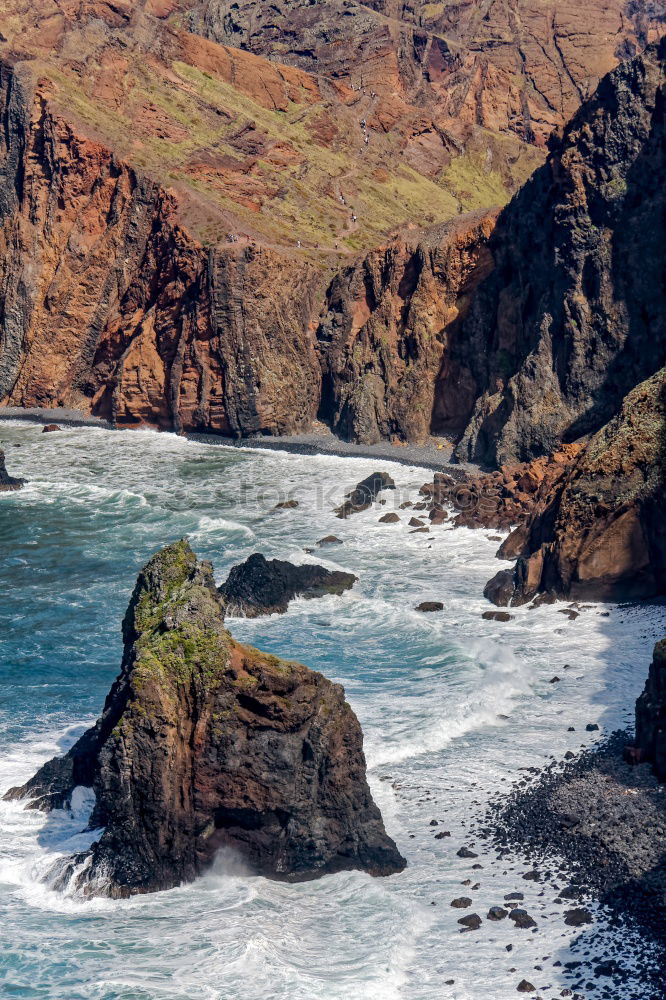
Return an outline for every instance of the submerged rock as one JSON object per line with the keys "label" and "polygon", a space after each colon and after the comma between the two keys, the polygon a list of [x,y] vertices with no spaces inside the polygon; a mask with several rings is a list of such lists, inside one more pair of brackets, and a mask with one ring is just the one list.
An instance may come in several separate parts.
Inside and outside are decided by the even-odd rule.
{"label": "submerged rock", "polygon": [[303,880],[346,869],[361,869],[378,876],[400,871],[406,863],[387,834],[367,784],[360,725],[344,697],[344,689],[298,663],[287,662],[235,642],[223,626],[223,602],[216,589],[210,563],[199,562],[185,540],[156,554],[141,571],[123,623],[124,651],[121,672],[109,693],[100,719],[64,757],[52,759],[23,787],[11,789],[6,799],[28,798],[30,807],[46,810],[69,805],[75,786],[92,786],[97,798],[89,828],[104,830],[88,850],[64,862],[54,884],[68,884],[86,894],[119,897],[169,888],[193,879],[208,867],[221,847],[235,848],[252,871],[283,880]]}
{"label": "submerged rock", "polygon": [[290,601],[298,596],[310,599],[333,594],[339,595],[352,587],[358,578],[351,573],[328,570],[322,566],[309,564],[295,565],[287,561],[265,559],[263,555],[255,552],[243,564],[233,567],[226,581],[219,589],[228,611],[249,617],[286,612]]}
{"label": "submerged rock", "polygon": [[5,463],[5,453],[0,449],[0,492],[16,491],[22,488],[25,483],[24,479],[12,477],[7,471]]}

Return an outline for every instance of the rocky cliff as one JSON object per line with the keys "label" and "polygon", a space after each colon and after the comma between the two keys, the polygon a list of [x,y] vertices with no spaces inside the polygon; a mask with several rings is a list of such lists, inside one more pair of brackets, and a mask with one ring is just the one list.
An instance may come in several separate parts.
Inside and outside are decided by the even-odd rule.
{"label": "rocky cliff", "polygon": [[[439,427],[462,433],[458,456],[490,464],[529,459],[553,451],[562,443],[599,430],[619,409],[628,392],[663,366],[666,360],[666,315],[663,276],[666,206],[661,178],[666,175],[664,117],[666,44],[664,40],[610,74],[553,145],[547,164],[540,168],[500,216],[489,245],[494,270],[478,291],[446,361],[447,368],[438,386]],[[461,384],[468,395],[461,399]]]}
{"label": "rocky cliff", "polygon": [[666,368],[632,390],[623,402],[621,412],[597,433],[545,493],[537,496],[529,516],[504,543],[499,554],[518,558],[515,568],[501,571],[487,586],[485,595],[499,605],[523,604],[544,591],[552,596],[598,600],[621,600],[653,597],[666,591]]}
{"label": "rocky cliff", "polygon": [[644,691],[638,699],[636,706],[636,744],[645,757],[654,764],[655,771],[660,780],[666,781],[666,639],[655,645],[653,659]]}
{"label": "rocky cliff", "polygon": [[4,177],[0,205],[0,330],[0,399],[8,405],[76,407],[111,419],[122,425],[145,423],[172,429],[208,429],[226,433],[285,432],[307,425],[318,409],[319,364],[308,328],[322,278],[316,268],[268,248],[229,245],[208,252],[179,225],[176,199],[96,142],[81,137],[63,117],[51,111],[46,91],[33,88],[26,68],[0,70],[0,100],[6,109]]}
{"label": "rocky cliff", "polygon": [[474,290],[493,266],[485,244],[494,224],[494,214],[481,213],[416,234],[404,234],[401,239],[373,252],[338,273],[329,287],[316,336],[323,376],[319,416],[342,438],[369,443],[387,439],[422,441],[430,436],[439,375],[450,344],[467,310]]}
{"label": "rocky cliff", "polygon": [[[485,244],[492,224],[487,207],[505,202],[542,158],[534,144],[584,98],[600,73],[629,51],[644,46],[660,25],[660,8],[637,3],[623,20],[613,4],[602,18],[571,10],[542,20],[529,8],[514,13],[499,7],[487,21],[466,6],[454,17],[440,6],[291,1],[276,7],[218,2],[69,3],[58,7],[7,0],[0,19],[0,403],[74,406],[128,425],[145,423],[177,430],[278,434],[303,429],[319,414],[340,434],[365,442],[387,437],[422,441],[433,429],[461,433],[480,393],[510,364],[500,344],[498,360],[470,361],[480,344],[483,307],[476,308],[451,350],[475,286],[492,266]],[[463,450],[481,454],[486,425],[468,432]],[[535,63],[513,88],[521,52]],[[482,210],[449,226],[436,224],[467,209]],[[503,272],[501,234],[495,246],[496,270]],[[512,214],[517,218],[531,197],[525,195]],[[654,82],[650,76],[643,95],[648,103]],[[502,110],[488,110],[508,94]]]}
{"label": "rocky cliff", "polygon": [[436,121],[448,120],[453,128],[478,125],[496,131],[515,132],[524,139],[544,143],[553,127],[563,124],[619,60],[635,54],[662,31],[666,10],[661,3],[594,2],[586,5],[560,4],[551,8],[526,0],[513,3],[497,0],[490,7],[469,0],[460,4],[432,3],[427,0],[351,2],[347,0],[287,0],[269,6],[259,0],[201,0],[189,16],[192,27],[215,40],[343,81],[375,96],[375,120],[381,123],[398,115],[411,102],[427,109]]}
{"label": "rocky cliff", "polygon": [[223,627],[223,605],[215,586],[210,564],[198,562],[187,542],[181,541],[153,557],[140,574],[122,626],[125,646],[121,672],[108,695],[101,718],[64,757],[50,761],[23,787],[10,790],[8,798],[27,798],[31,807],[47,810],[67,804],[76,785],[93,786],[97,798],[90,829],[104,829],[89,851],[63,863],[55,884],[68,884],[88,895],[124,896],[172,887],[196,877],[210,865],[220,847],[233,847],[252,870],[278,879],[297,880],[355,867],[380,876],[400,871],[405,863],[386,832],[367,785],[360,727],[339,686],[298,663],[286,662],[235,642]]}

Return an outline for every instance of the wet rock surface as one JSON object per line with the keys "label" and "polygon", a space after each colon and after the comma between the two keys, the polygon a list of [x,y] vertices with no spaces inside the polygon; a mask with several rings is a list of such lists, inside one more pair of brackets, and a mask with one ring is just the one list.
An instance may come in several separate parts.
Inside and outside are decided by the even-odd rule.
{"label": "wet rock surface", "polygon": [[223,626],[223,607],[209,563],[199,562],[186,541],[169,546],[149,561],[140,574],[123,624],[124,650],[121,672],[108,695],[100,720],[63,756],[46,763],[24,787],[12,789],[6,798],[27,800],[29,807],[48,810],[69,805],[75,786],[93,787],[97,800],[89,826],[104,830],[89,850],[62,861],[51,875],[51,885],[79,889],[85,895],[126,896],[169,888],[193,879],[208,867],[221,847],[234,848],[251,870],[281,880],[302,880],[356,867],[378,876],[398,872],[406,865],[386,831],[366,781],[361,729],[341,687],[305,667],[236,643]]}
{"label": "wet rock surface", "polygon": [[232,568],[226,581],[219,589],[227,614],[255,617],[286,612],[290,601],[297,597],[312,599],[332,595],[339,595],[352,588],[358,578],[352,574],[342,571],[332,571],[321,566],[309,564],[297,565],[277,559],[267,560],[262,554],[254,553],[243,563]]}
{"label": "wet rock surface", "polygon": [[416,610],[423,613],[433,613],[443,610],[444,606],[443,602],[433,601],[424,601],[416,607]]}
{"label": "wet rock surface", "polygon": [[395,482],[389,474],[382,472],[375,472],[359,483],[346,495],[344,503],[334,510],[338,518],[345,519],[351,515],[369,509],[383,490],[395,490]]}
{"label": "wet rock surface", "polygon": [[6,469],[5,456],[4,452],[0,449],[0,492],[7,492],[16,491],[22,488],[26,484],[24,479],[11,476]]}

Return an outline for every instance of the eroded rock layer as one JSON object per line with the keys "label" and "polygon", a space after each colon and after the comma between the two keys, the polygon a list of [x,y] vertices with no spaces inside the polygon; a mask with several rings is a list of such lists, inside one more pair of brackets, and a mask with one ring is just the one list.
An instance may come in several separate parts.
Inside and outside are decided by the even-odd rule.
{"label": "eroded rock layer", "polygon": [[110,692],[100,719],[64,757],[50,761],[23,787],[10,790],[8,798],[27,798],[32,807],[48,810],[68,804],[75,786],[93,786],[97,798],[90,829],[104,829],[89,851],[65,862],[54,880],[90,895],[124,896],[172,887],[200,875],[222,847],[234,848],[252,870],[278,879],[297,880],[355,867],[380,876],[400,871],[406,864],[386,832],[367,785],[360,727],[339,686],[298,663],[287,662],[235,642],[223,626],[223,605],[214,583],[211,564],[199,562],[184,540],[155,555],[140,573],[123,625],[125,647],[121,672]]}

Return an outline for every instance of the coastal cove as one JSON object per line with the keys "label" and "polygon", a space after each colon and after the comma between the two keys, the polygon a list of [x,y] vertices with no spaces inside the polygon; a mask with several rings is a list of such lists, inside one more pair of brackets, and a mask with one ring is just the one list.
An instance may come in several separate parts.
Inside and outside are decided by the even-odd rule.
{"label": "coastal cove", "polygon": [[[227,621],[235,639],[306,664],[342,684],[363,728],[370,786],[389,833],[408,862],[404,872],[383,880],[350,871],[294,887],[246,875],[232,856],[219,857],[212,872],[191,885],[131,901],[81,900],[51,890],[39,879],[57,856],[82,846],[90,803],[82,793],[72,815],[24,812],[21,803],[0,803],[0,921],[16,929],[3,961],[7,996],[69,1000],[186,1000],[227,997],[237,1000],[336,1000],[348,997],[425,1000],[515,997],[518,983],[525,978],[546,998],[572,985],[562,964],[580,957],[573,943],[588,931],[567,926],[541,885],[522,879],[530,864],[516,855],[499,860],[468,833],[492,796],[522,777],[521,769],[538,768],[631,723],[655,641],[665,635],[666,611],[660,606],[587,605],[573,621],[565,604],[512,608],[510,622],[482,620],[484,584],[499,568],[495,533],[440,525],[425,534],[411,533],[406,522],[381,524],[378,517],[416,496],[427,475],[423,469],[386,460],[239,449],[154,432],[72,427],[44,436],[38,423],[1,421],[0,436],[10,472],[27,480],[24,490],[0,497],[1,586],[0,659],[4,697],[0,710],[0,793],[25,780],[49,757],[68,748],[96,716],[120,663],[120,624],[137,571],[161,546],[186,536],[199,557],[214,562],[217,583],[252,553],[355,573],[359,584],[341,596],[293,602],[285,615]],[[481,916],[519,889],[537,930],[487,922],[475,933],[462,932],[451,900],[468,894]],[[332,511],[357,481],[380,468],[391,473],[398,488],[369,509],[341,522]],[[628,935],[599,913],[593,930],[600,956],[614,935]],[[444,611],[424,615],[415,609],[422,601],[442,601]],[[317,549],[317,539],[336,534],[343,545]],[[298,499],[297,508],[274,511],[276,503]],[[460,858],[457,853],[465,845],[479,858]],[[642,995],[629,979],[625,998]]]}

